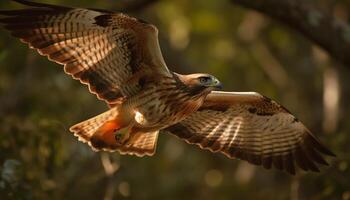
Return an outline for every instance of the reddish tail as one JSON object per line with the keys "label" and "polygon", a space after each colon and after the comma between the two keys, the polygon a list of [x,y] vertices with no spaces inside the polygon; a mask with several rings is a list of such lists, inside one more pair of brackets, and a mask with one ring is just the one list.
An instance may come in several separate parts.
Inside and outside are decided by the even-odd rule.
{"label": "reddish tail", "polygon": [[140,131],[130,134],[130,137],[125,144],[121,145],[116,142],[115,137],[115,133],[118,129],[123,128],[118,121],[119,114],[118,109],[118,105],[105,112],[97,116],[77,124],[71,127],[70,131],[74,133],[74,135],[78,137],[79,141],[89,144],[93,150],[98,151],[102,150],[105,151],[118,151],[123,154],[135,155],[141,157],[146,155],[150,156],[154,154],[155,152],[158,136],[158,131],[148,132],[144,132]]}
{"label": "reddish tail", "polygon": [[97,151],[107,147],[115,145],[114,134],[115,130],[119,128],[116,120],[118,116],[119,112],[118,111],[118,107],[115,107],[97,116],[77,124],[71,127],[70,131],[74,133],[74,135],[78,137],[79,141],[89,144],[93,149]]}

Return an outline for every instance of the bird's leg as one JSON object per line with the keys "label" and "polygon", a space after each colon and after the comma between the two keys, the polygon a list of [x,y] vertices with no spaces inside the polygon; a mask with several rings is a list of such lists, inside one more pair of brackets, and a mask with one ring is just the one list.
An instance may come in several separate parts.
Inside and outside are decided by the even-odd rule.
{"label": "bird's leg", "polygon": [[133,123],[130,123],[127,127],[117,130],[114,135],[115,139],[115,141],[119,144],[125,144],[128,140],[130,138],[130,134],[131,128],[133,125]]}
{"label": "bird's leg", "polygon": [[139,124],[143,124],[147,122],[143,114],[137,111],[134,114],[134,120],[131,121],[127,127],[117,130],[115,134],[115,140],[116,140],[118,144],[124,144],[128,141],[130,137],[130,133],[135,131],[131,131],[134,126],[134,125]]}
{"label": "bird's leg", "polygon": [[115,134],[115,139],[118,144],[124,144],[129,141],[130,137],[130,133],[133,132],[132,129],[136,124],[143,124],[147,122],[143,115],[140,112],[136,111],[133,116],[134,116],[134,120],[133,120],[124,128],[122,128],[116,131]]}

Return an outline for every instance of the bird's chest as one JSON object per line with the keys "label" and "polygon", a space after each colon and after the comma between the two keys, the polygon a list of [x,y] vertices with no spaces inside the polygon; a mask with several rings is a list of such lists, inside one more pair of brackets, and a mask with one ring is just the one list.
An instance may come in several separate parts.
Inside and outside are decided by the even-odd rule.
{"label": "bird's chest", "polygon": [[142,98],[138,103],[133,106],[133,108],[136,114],[134,119],[143,127],[152,127],[160,129],[170,126],[181,121],[197,110],[201,105],[203,101],[203,98],[194,98],[185,94],[181,93],[177,93],[173,91],[165,91],[159,92],[155,91]]}

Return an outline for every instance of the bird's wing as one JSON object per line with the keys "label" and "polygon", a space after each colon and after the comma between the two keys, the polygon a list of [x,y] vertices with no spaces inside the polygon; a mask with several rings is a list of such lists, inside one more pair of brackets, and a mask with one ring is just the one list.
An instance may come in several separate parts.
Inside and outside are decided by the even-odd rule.
{"label": "bird's wing", "polygon": [[161,53],[158,38],[158,31],[155,26],[121,13],[114,13],[106,11],[99,11],[88,9],[73,8],[36,3],[23,0],[13,0],[31,7],[20,10],[0,10],[0,23],[3,24],[4,28],[10,30],[13,36],[20,38],[22,41],[38,51],[42,55],[47,56],[50,60],[63,65],[66,73],[71,75],[83,83],[88,85],[91,92],[96,94],[99,98],[112,103],[120,98],[135,95],[148,80],[161,75],[168,76],[169,72]]}
{"label": "bird's wing", "polygon": [[215,91],[208,95],[202,107],[183,121],[168,128],[166,130],[191,144],[198,144],[201,148],[210,150],[213,152],[221,152],[231,158],[236,158],[244,160],[256,165],[262,165],[268,169],[273,165],[276,169],[285,170],[293,175],[295,172],[295,163],[303,170],[319,171],[317,164],[328,165],[322,156],[322,154],[333,156],[335,155],[326,148],[313,136],[309,130],[288,111],[282,106],[268,98],[253,92],[246,93],[226,92],[217,92]]}

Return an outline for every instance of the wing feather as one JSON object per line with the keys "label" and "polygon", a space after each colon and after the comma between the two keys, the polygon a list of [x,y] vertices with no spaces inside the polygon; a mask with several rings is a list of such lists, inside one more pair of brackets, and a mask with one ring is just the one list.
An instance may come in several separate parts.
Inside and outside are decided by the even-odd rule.
{"label": "wing feather", "polygon": [[[66,73],[71,75],[75,78],[88,85],[91,92],[96,94],[101,99],[111,103],[117,101],[123,97],[129,97],[140,91],[143,87],[138,84],[140,78],[150,78],[149,74],[156,76],[161,75],[170,76],[160,50],[158,38],[158,32],[157,27],[121,13],[115,13],[86,9],[57,6],[20,0],[15,1],[31,7],[20,10],[14,10],[0,11],[0,15],[5,16],[0,19],[0,23],[3,24],[4,28],[10,30],[13,36],[20,38],[22,42],[27,43],[30,47],[35,49],[42,55],[47,56],[50,60],[63,65]],[[128,82],[130,79],[134,80],[133,85]]]}
{"label": "wing feather", "polygon": [[192,144],[198,145],[202,148],[207,149],[213,152],[220,152],[231,158],[236,158],[244,160],[256,165],[261,165],[265,168],[269,169],[272,167],[295,174],[295,164],[304,170],[319,171],[317,164],[328,165],[322,154],[333,156],[335,155],[321,144],[303,124],[298,120],[287,110],[277,103],[257,93],[239,93],[213,92],[209,94],[201,108],[183,121],[168,128],[166,130]]}

